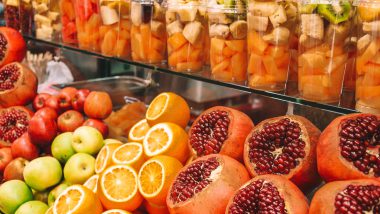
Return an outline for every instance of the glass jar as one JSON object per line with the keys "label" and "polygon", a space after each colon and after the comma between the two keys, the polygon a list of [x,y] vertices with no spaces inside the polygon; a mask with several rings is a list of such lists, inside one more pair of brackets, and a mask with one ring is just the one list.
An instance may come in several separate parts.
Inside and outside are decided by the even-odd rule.
{"label": "glass jar", "polygon": [[345,49],[345,42],[350,36],[354,14],[354,8],[350,0],[307,0],[300,4],[299,10],[300,18],[300,28],[298,66],[298,89],[301,97],[308,100],[327,103],[334,103],[339,101],[342,90],[343,81],[348,55]]}
{"label": "glass jar", "polygon": [[92,51],[99,51],[101,42],[100,41],[100,34],[99,29],[101,25],[102,21],[99,12],[99,7],[98,0],[75,0],[75,7],[76,19],[77,33],[78,43],[80,48]]}
{"label": "glass jar", "polygon": [[62,28],[59,15],[60,15],[58,0],[33,0],[32,4],[34,11],[34,18],[36,34],[36,37],[40,39],[60,41],[60,33]]}
{"label": "glass jar", "polygon": [[20,28],[21,32],[25,35],[32,35],[33,17],[33,9],[31,0],[20,0],[20,8],[19,12],[20,18]]}
{"label": "glass jar", "polygon": [[245,1],[226,1],[209,1],[208,4],[209,31],[210,41],[210,53],[211,73],[211,77],[220,81],[244,83],[247,79],[247,34],[248,28],[246,18],[246,5]]}
{"label": "glass jar", "polygon": [[359,23],[358,28],[357,54],[356,63],[356,73],[357,77],[356,82],[356,109],[362,112],[375,113],[380,114],[380,38],[380,1],[366,1],[362,0],[357,2]]}
{"label": "glass jar", "polygon": [[254,0],[250,0],[248,11],[248,48],[249,54],[248,73],[249,77],[248,82],[250,87],[258,89],[273,91],[280,91],[284,90],[288,75],[290,58],[290,44],[291,32],[293,32],[294,24],[297,17],[297,6],[290,1],[280,1],[274,0],[265,2]]}
{"label": "glass jar", "polygon": [[172,3],[170,0],[167,6],[166,17],[167,33],[168,37],[167,41],[168,49],[168,64],[170,69],[180,72],[197,72],[202,70],[204,63],[204,55],[206,28],[207,24],[205,16],[206,11],[201,9],[205,7],[201,2],[195,1],[191,1],[183,4],[176,2]]}
{"label": "glass jar", "polygon": [[130,0],[100,0],[100,11],[102,19],[102,25],[99,30],[100,34],[101,45],[100,49],[102,54],[106,56],[115,56],[121,58],[129,58],[131,50],[130,41],[130,31],[131,27],[130,20]]}
{"label": "glass jar", "polygon": [[6,23],[6,26],[9,27],[13,28],[17,30],[20,30],[21,28],[19,12],[20,6],[20,0],[5,0],[4,3],[4,15]]}
{"label": "glass jar", "polygon": [[60,12],[61,16],[61,22],[62,26],[61,37],[63,42],[69,44],[76,44],[78,43],[77,38],[77,32],[75,20],[76,18],[75,12],[74,3],[75,0],[60,0],[59,3]]}
{"label": "glass jar", "polygon": [[165,23],[165,10],[161,2],[156,1],[152,0],[132,0],[131,5],[131,20],[132,24],[131,31],[131,49],[132,59],[136,61],[147,63],[156,64],[160,64],[165,62],[166,56],[166,43],[167,37]]}

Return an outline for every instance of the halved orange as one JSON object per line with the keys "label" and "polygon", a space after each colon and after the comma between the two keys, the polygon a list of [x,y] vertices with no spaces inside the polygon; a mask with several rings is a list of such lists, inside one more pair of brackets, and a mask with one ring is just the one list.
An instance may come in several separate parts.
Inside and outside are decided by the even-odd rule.
{"label": "halved orange", "polygon": [[46,212],[45,214],[53,214],[53,206],[49,207],[49,208]]}
{"label": "halved orange", "polygon": [[131,214],[133,213],[124,210],[118,209],[110,209],[112,210],[108,210],[102,213],[103,214]]}
{"label": "halved orange", "polygon": [[160,94],[156,97],[152,101],[149,106],[146,113],[146,118],[149,125],[153,126],[159,123],[166,122],[171,122],[177,124],[185,129],[189,121],[190,117],[190,109],[186,101],[180,96],[174,93],[169,92],[165,92]]}
{"label": "halved orange", "polygon": [[143,151],[143,147],[142,144],[134,142],[130,142],[132,143],[127,143],[117,148],[112,155],[112,162],[115,164],[120,164],[132,166],[137,172],[146,159],[145,155]]}
{"label": "halved orange", "polygon": [[142,143],[146,134],[150,128],[149,124],[148,124],[146,119],[143,119],[138,122],[131,128],[128,136],[128,140],[131,142],[135,142]]}
{"label": "halved orange", "polygon": [[103,205],[107,209],[120,209],[130,211],[132,211],[139,207],[143,200],[141,195],[138,190],[137,179],[137,174],[135,170],[131,167],[126,165],[114,165],[109,167],[101,173],[99,178],[98,189],[98,194]]}
{"label": "halved orange", "polygon": [[166,205],[166,199],[170,186],[176,175],[183,166],[180,161],[175,158],[168,156],[161,155],[152,158],[145,162],[141,168],[138,175],[138,184],[139,190],[141,194],[148,202],[161,206]]}
{"label": "halved orange", "polygon": [[92,176],[82,185],[84,186],[91,190],[95,193],[97,193],[97,187],[99,175],[97,174],[96,174]]}
{"label": "halved orange", "polygon": [[151,128],[146,135],[145,140],[144,138],[143,145],[145,154],[149,157],[153,157],[159,155],[166,155],[171,156],[179,160],[184,164],[189,156],[189,148],[187,143],[188,139],[188,136],[184,129],[176,124],[172,123],[159,123]]}
{"label": "halved orange", "polygon": [[73,185],[64,190],[58,197],[55,202],[53,206],[53,213],[56,214],[85,214],[89,213],[94,214],[101,214],[103,210],[101,203],[95,193],[94,193],[88,188],[81,185]]}
{"label": "halved orange", "polygon": [[96,158],[95,165],[95,171],[97,174],[101,173],[104,169],[110,165],[111,165],[112,161],[112,155],[115,150],[120,146],[123,144],[115,142],[111,142],[106,144],[105,144],[99,152]]}

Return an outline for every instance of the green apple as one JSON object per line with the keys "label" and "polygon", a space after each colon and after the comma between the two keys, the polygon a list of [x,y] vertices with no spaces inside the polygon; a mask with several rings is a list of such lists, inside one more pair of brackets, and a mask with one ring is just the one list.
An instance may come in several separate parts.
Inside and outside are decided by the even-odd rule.
{"label": "green apple", "polygon": [[28,187],[26,183],[20,180],[10,180],[0,185],[0,211],[3,213],[9,214],[13,214],[22,204],[31,200],[33,200],[33,195],[32,190]]}
{"label": "green apple", "polygon": [[75,152],[72,146],[72,141],[73,133],[71,132],[66,132],[57,136],[54,140],[51,146],[51,150],[53,157],[54,157],[59,160],[62,164],[65,164],[68,159],[73,155],[75,154]]}
{"label": "green apple", "polygon": [[60,184],[50,191],[49,195],[48,196],[48,203],[49,207],[53,205],[56,199],[60,194],[61,193],[68,187],[69,187],[69,184],[68,184],[64,182]]}
{"label": "green apple", "polygon": [[64,168],[64,177],[66,181],[71,183],[74,184],[82,184],[89,178],[93,175],[95,174],[95,158],[92,156],[88,154],[84,153],[78,153],[74,155],[67,161],[67,162]]}
{"label": "green apple", "polygon": [[92,155],[93,155],[97,154],[104,144],[102,134],[95,128],[87,126],[83,126],[76,129],[73,134],[72,145],[72,146],[76,152],[85,153]]}
{"label": "green apple", "polygon": [[34,200],[35,201],[30,201],[23,204],[19,207],[15,213],[16,214],[45,214],[48,209],[48,205],[40,201]]}
{"label": "green apple", "polygon": [[53,157],[45,156],[47,157],[43,157],[37,158],[31,161],[25,168],[23,172],[24,180],[29,186],[35,190],[39,191],[43,191],[50,187],[54,186],[60,182],[62,177],[62,168],[58,160]]}

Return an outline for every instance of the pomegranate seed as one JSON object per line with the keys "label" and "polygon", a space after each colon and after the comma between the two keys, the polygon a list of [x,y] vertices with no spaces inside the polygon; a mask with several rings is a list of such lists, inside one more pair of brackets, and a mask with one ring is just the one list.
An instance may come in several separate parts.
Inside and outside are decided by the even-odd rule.
{"label": "pomegranate seed", "polygon": [[[0,70],[0,91],[12,89],[17,81],[20,75],[20,72],[18,67],[14,64],[11,64],[7,65]],[[1,45],[1,41],[0,42],[0,47]],[[1,54],[0,56],[1,58]],[[0,39],[1,40],[1,37]]]}
{"label": "pomegranate seed", "polygon": [[0,136],[2,136],[1,140],[7,142],[12,142],[18,138],[24,133],[27,131],[28,123],[28,118],[24,111],[12,108],[9,110],[4,110],[0,112]]}
{"label": "pomegranate seed", "polygon": [[4,51],[7,49],[7,44],[8,44],[6,39],[4,35],[2,34],[0,34],[0,50],[4,50],[1,52],[0,53],[0,61],[2,61],[4,59],[5,53]]}

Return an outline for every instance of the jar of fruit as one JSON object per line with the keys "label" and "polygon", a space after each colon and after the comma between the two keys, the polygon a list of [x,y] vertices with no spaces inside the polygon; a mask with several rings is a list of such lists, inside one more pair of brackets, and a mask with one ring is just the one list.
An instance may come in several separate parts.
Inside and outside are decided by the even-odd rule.
{"label": "jar of fruit", "polygon": [[206,11],[201,9],[205,7],[198,1],[183,1],[179,2],[176,0],[169,0],[167,4],[166,18],[167,32],[168,37],[167,41],[168,49],[168,62],[170,69],[180,72],[196,72],[201,71],[204,64],[205,44],[206,27],[208,24],[205,17]]}
{"label": "jar of fruit", "polygon": [[33,9],[31,0],[20,0],[20,11],[19,9],[20,17],[20,24],[21,32],[26,35],[30,35],[32,34],[33,18]]}
{"label": "jar of fruit", "polygon": [[99,11],[99,7],[98,0],[75,0],[75,7],[76,19],[77,33],[78,43],[80,48],[92,51],[99,51],[101,42],[100,41],[100,34],[99,29],[102,22]]}
{"label": "jar of fruit", "polygon": [[130,37],[130,31],[131,27],[130,18],[130,0],[100,0],[100,10],[102,21],[102,25],[99,30],[100,34],[101,46],[101,54],[108,56],[115,56],[121,58],[129,58],[131,50]]}
{"label": "jar of fruit", "polygon": [[61,24],[59,14],[60,16],[59,9],[59,4],[58,0],[33,0],[32,3],[34,11],[34,18],[36,34],[36,37],[40,39],[60,41]]}
{"label": "jar of fruit", "polygon": [[30,35],[32,34],[33,12],[32,3],[31,5],[31,0],[5,0],[5,4],[4,15],[6,23],[6,26],[11,27],[23,33],[23,34]]}
{"label": "jar of fruit", "polygon": [[165,9],[161,1],[149,0],[132,0],[131,5],[131,20],[132,24],[131,31],[131,49],[132,59],[136,61],[155,64],[160,64],[165,62],[166,58],[166,43],[167,37],[165,23]]}
{"label": "jar of fruit", "polygon": [[301,97],[305,99],[319,102],[330,103],[338,102],[341,94],[343,81],[348,55],[345,49],[345,42],[349,38],[354,15],[354,10],[353,6],[349,0],[306,0],[300,4],[299,12],[300,26],[298,69],[298,89]]}
{"label": "jar of fruit", "polygon": [[19,12],[20,6],[20,0],[5,0],[4,3],[4,17],[6,22],[6,26],[9,27],[19,30],[21,29]]}
{"label": "jar of fruit", "polygon": [[59,2],[60,14],[61,14],[62,34],[61,36],[64,43],[73,44],[77,44],[77,31],[75,21],[76,16],[75,14],[74,1],[76,0],[60,0]]}
{"label": "jar of fruit", "polygon": [[210,39],[210,51],[211,73],[211,77],[218,80],[229,82],[235,82],[244,83],[247,78],[247,32],[246,1],[242,0],[231,1],[229,0],[208,0],[209,33]]}
{"label": "jar of fruit", "polygon": [[248,73],[249,77],[248,82],[250,87],[260,89],[274,91],[280,91],[284,90],[288,75],[290,58],[290,42],[291,34],[295,26],[295,21],[297,18],[297,5],[289,0],[276,0],[266,1],[250,0],[248,10],[248,48],[249,54]]}
{"label": "jar of fruit", "polygon": [[358,31],[359,32],[357,44],[356,72],[357,76],[356,83],[356,109],[363,112],[374,113],[380,114],[380,1],[371,1],[361,0],[356,2],[358,7],[359,28]]}

